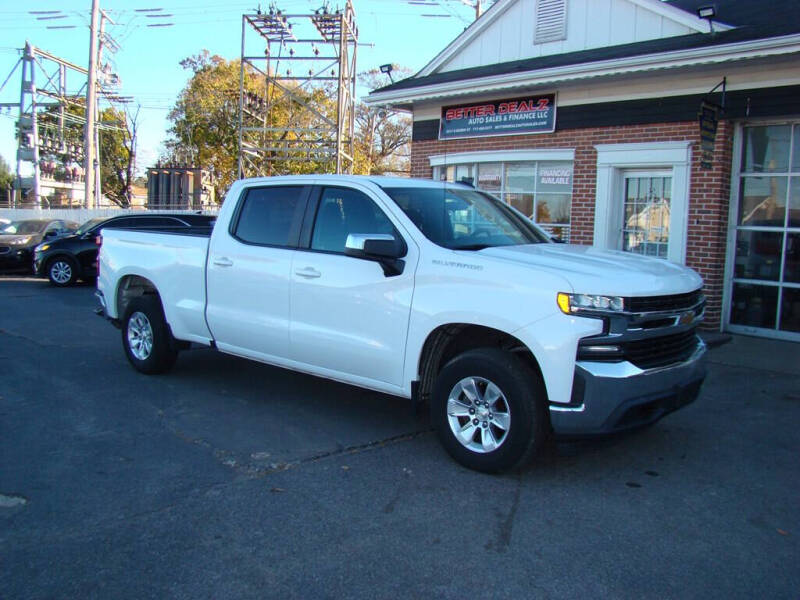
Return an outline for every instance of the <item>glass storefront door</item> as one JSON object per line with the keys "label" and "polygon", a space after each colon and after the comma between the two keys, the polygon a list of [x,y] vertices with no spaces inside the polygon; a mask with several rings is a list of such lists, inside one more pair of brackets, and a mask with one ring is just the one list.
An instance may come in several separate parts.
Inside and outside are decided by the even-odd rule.
{"label": "glass storefront door", "polygon": [[730,330],[800,340],[800,123],[743,126],[738,181],[738,202],[735,208],[736,228],[733,252],[733,270],[729,294],[728,322]]}

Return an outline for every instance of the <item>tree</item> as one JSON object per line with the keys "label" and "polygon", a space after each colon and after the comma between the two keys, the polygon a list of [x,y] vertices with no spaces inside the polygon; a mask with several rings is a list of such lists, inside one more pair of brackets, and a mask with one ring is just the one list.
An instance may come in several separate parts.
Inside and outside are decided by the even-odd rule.
{"label": "tree", "polygon": [[[220,199],[237,175],[238,159],[240,60],[228,60],[204,50],[199,54],[186,58],[179,64],[193,73],[167,118],[172,122],[162,158],[167,163],[187,164],[210,171],[215,182],[216,196]],[[268,89],[264,75],[247,65],[244,74],[244,90],[255,101],[270,100],[270,106],[266,125],[277,130],[290,126],[308,131],[321,126],[321,120],[304,108],[303,104],[311,104],[318,111],[335,121],[333,94],[329,88],[319,87],[309,89],[285,83],[291,94],[270,85]],[[317,172],[330,167],[316,162],[291,161],[276,155],[267,159],[266,171],[273,173],[298,173]],[[269,142],[286,142],[297,137],[291,131],[273,131],[260,132],[259,146],[275,146]]]}
{"label": "tree", "polygon": [[[100,143],[99,150],[101,189],[103,195],[116,204],[124,208],[130,206],[131,195],[130,191],[135,155],[136,131],[138,124],[138,110],[133,115],[125,110],[108,107],[100,112],[98,123]],[[64,116],[62,121],[61,107],[57,106],[50,107],[41,113],[38,120],[40,131],[44,137],[59,142],[40,148],[40,163],[51,165],[53,178],[65,180],[72,167],[83,160],[72,151],[64,151],[66,146],[82,147],[84,138],[85,122],[85,99],[81,97],[73,97],[63,106]]]}
{"label": "tree", "polygon": [[[411,115],[394,110],[371,107],[360,101],[356,107],[355,159],[354,172],[361,174],[409,174],[410,168]],[[360,84],[372,90],[386,85],[385,76],[377,68],[359,74]],[[395,65],[392,72],[407,76],[411,74],[410,69]]]}
{"label": "tree", "polygon": [[[135,159],[136,139],[138,124],[139,108],[134,112],[109,107],[102,111],[100,115],[101,128],[100,135],[100,154],[101,188],[103,194],[116,204],[124,208],[129,207],[131,203]],[[101,126],[106,125],[109,129],[105,130]]]}
{"label": "tree", "polygon": [[12,186],[15,176],[11,169],[9,165],[1,155],[0,157],[0,193],[8,188]]}
{"label": "tree", "polygon": [[192,75],[167,117],[172,123],[168,132],[170,136],[165,144],[166,154],[163,158],[168,162],[191,165],[211,171],[218,194],[229,186],[235,177],[238,135],[237,129],[238,107],[239,61],[228,61],[217,55],[211,56],[206,49],[199,54],[185,59],[179,64],[184,68],[191,71]]}

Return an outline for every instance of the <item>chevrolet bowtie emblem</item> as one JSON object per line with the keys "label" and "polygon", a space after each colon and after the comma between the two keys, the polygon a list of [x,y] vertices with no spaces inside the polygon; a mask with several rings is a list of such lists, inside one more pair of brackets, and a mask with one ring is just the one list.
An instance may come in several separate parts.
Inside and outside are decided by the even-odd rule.
{"label": "chevrolet bowtie emblem", "polygon": [[694,311],[690,310],[682,314],[681,315],[678,320],[678,323],[682,325],[687,325],[692,323],[695,319],[695,315]]}

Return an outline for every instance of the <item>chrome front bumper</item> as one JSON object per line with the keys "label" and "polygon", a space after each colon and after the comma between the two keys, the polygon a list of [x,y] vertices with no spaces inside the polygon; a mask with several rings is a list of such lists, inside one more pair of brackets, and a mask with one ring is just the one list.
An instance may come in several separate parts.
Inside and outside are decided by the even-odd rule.
{"label": "chrome front bumper", "polygon": [[615,362],[600,362],[580,361],[576,363],[571,404],[550,403],[550,418],[554,434],[561,436],[582,436],[612,433],[634,428],[654,422],[669,413],[695,400],[706,375],[705,344],[701,340],[691,357],[682,362],[658,368],[642,369],[627,361]]}

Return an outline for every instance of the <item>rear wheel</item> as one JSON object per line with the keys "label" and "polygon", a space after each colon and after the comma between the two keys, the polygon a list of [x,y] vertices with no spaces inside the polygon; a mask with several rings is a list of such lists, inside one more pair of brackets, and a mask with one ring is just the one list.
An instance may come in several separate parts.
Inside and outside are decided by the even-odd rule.
{"label": "rear wheel", "polygon": [[130,302],[125,312],[122,325],[122,341],[126,356],[131,364],[139,371],[146,374],[155,374],[167,372],[174,364],[177,358],[178,351],[176,342],[172,336],[165,319],[159,298],[154,295],[145,295],[134,299]]}
{"label": "rear wheel", "polygon": [[68,257],[57,257],[48,262],[47,273],[49,281],[54,285],[60,287],[66,287],[71,285],[77,280],[77,266],[74,260]]}
{"label": "rear wheel", "polygon": [[494,348],[482,348],[468,351],[451,360],[439,373],[431,402],[432,420],[441,442],[450,455],[461,464],[471,469],[486,472],[499,472],[523,465],[531,459],[544,442],[549,428],[546,411],[544,388],[538,374],[519,358],[510,353]]}

